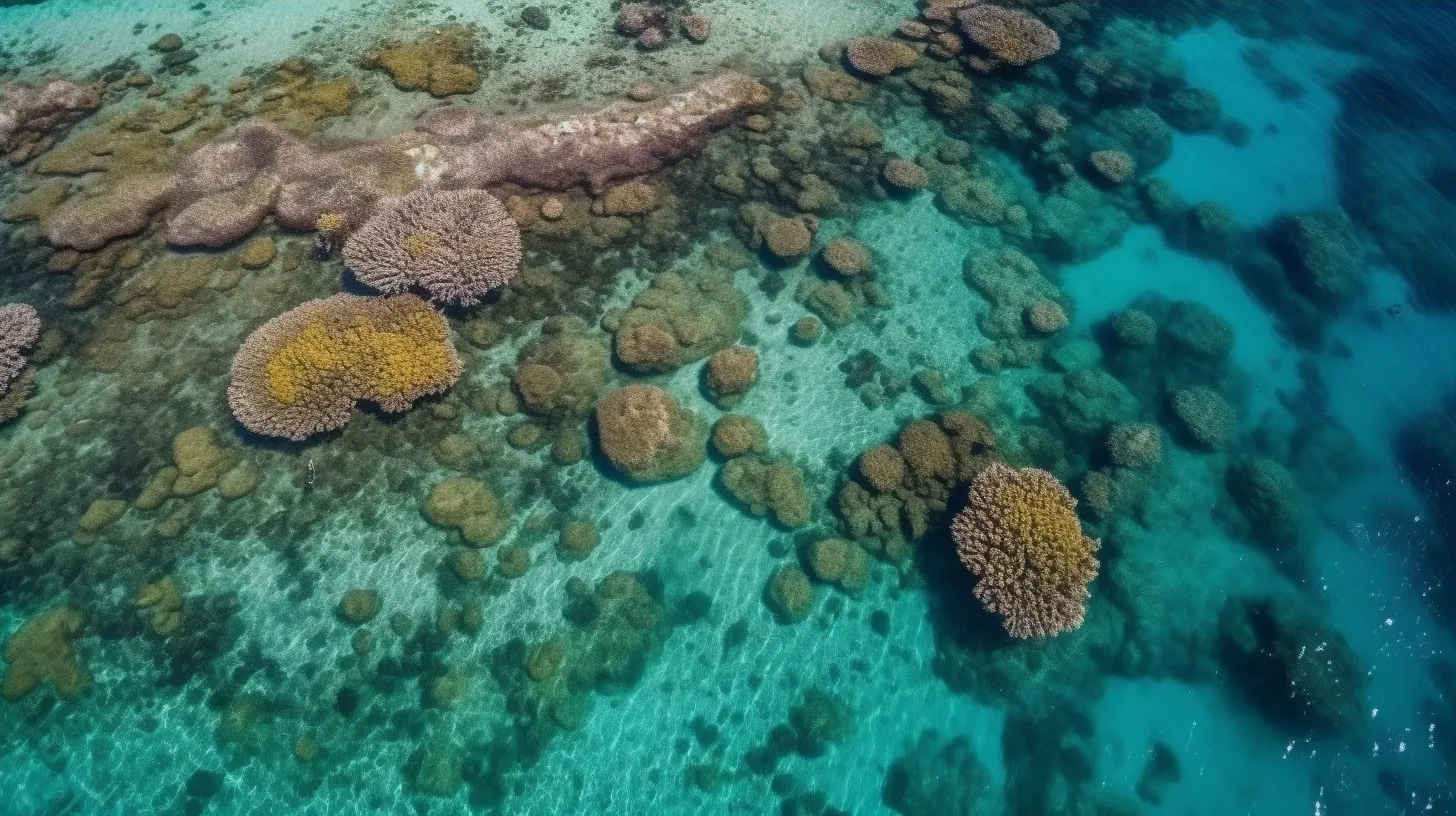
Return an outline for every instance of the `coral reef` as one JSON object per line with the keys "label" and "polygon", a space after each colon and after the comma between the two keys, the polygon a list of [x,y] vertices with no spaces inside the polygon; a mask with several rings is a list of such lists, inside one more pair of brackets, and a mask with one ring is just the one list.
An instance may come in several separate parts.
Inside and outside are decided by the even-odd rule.
{"label": "coral reef", "polygon": [[348,623],[359,625],[368,622],[377,616],[381,606],[381,599],[379,593],[373,589],[356,588],[346,592],[340,600],[337,609],[339,616]]}
{"label": "coral reef", "polygon": [[725,489],[754,515],[771,514],[778,523],[790,529],[805,526],[810,520],[812,511],[803,472],[787,459],[772,459],[746,455],[733,458],[725,463],[720,472],[720,482]]}
{"label": "coral reef", "polygon": [[1206,449],[1217,450],[1225,448],[1233,439],[1237,431],[1237,415],[1234,408],[1217,392],[1207,387],[1196,386],[1173,393],[1171,400],[1174,416],[1179,424],[1177,429],[1192,441]]}
{"label": "coral reef", "polygon": [[705,460],[708,430],[707,423],[695,413],[682,407],[678,399],[657,386],[638,384],[617,389],[600,400],[595,409],[597,435],[601,451],[620,472],[638,482],[657,482],[679,478],[694,472]]}
{"label": "coral reef", "polygon": [[221,246],[249,234],[270,214],[289,229],[311,230],[323,214],[338,213],[351,225],[365,222],[379,199],[402,194],[424,182],[441,189],[478,189],[507,183],[541,190],[564,190],[584,183],[600,190],[613,180],[639,176],[702,148],[710,131],[769,100],[769,90],[742,74],[726,73],[705,80],[692,90],[646,103],[620,103],[576,117],[543,119],[537,116],[488,118],[463,107],[437,107],[423,114],[412,130],[379,141],[354,143],[331,149],[311,145],[266,122],[246,121],[229,137],[196,150],[170,175],[150,171],[109,181],[67,201],[42,223],[46,237],[53,245],[89,251],[145,228],[155,214],[166,209],[167,241],[180,246]]}
{"label": "coral reef", "polygon": [[1101,178],[1112,185],[1120,185],[1132,179],[1136,172],[1135,160],[1125,152],[1114,150],[1099,150],[1092,153],[1089,158],[1089,163]]}
{"label": "coral reef", "polygon": [[898,70],[911,67],[917,62],[919,55],[916,49],[903,41],[893,39],[874,37],[860,37],[851,40],[846,48],[846,59],[857,70],[872,77],[886,77]]}
{"label": "coral reef", "polygon": [[1366,273],[1364,252],[1350,219],[1342,210],[1337,208],[1305,214],[1283,216],[1271,226],[1271,244],[1280,258],[1290,281],[1299,292],[1320,307],[1330,308],[1342,305],[1362,291]]}
{"label": "coral reef", "polygon": [[1109,430],[1106,447],[1109,457],[1114,464],[1120,467],[1142,469],[1155,467],[1162,458],[1162,438],[1159,429],[1154,425],[1146,423],[1117,423]]}
{"label": "coral reef", "polygon": [[618,360],[632,370],[643,373],[665,372],[704,358],[738,340],[741,323],[747,312],[747,299],[734,287],[732,273],[700,271],[688,274],[664,273],[657,276],[649,287],[637,296],[627,310],[609,312],[603,319],[603,327],[614,333],[614,350]]}
{"label": "coral reef", "polygon": [[418,190],[403,197],[381,201],[370,219],[349,236],[343,247],[343,261],[361,284],[391,295],[420,288],[434,301],[470,306],[478,303],[485,294],[510,282],[520,269],[521,249],[519,229],[498,200],[482,190]]}
{"label": "coral reef", "polygon": [[299,441],[316,434],[341,428],[347,423],[356,401],[367,400],[392,413],[408,410],[417,399],[447,390],[461,374],[461,362],[450,342],[446,321],[426,303],[409,294],[375,298],[341,294],[324,299],[311,301],[274,318],[250,334],[233,359],[227,399],[235,417],[252,432]]}
{"label": "coral reef", "polygon": [[762,454],[767,450],[767,437],[765,429],[759,421],[751,417],[735,414],[726,414],[713,424],[711,432],[711,442],[715,451],[721,456],[728,458],[743,456],[751,453]]}
{"label": "coral reef", "polygon": [[885,181],[894,187],[903,190],[911,191],[925,188],[929,183],[929,178],[924,168],[914,162],[898,158],[887,161],[882,170],[882,176]]}
{"label": "coral reef", "polygon": [[565,561],[574,561],[586,558],[596,547],[600,536],[595,526],[587,521],[576,521],[568,524],[562,529],[557,546],[558,556]]}
{"label": "coral reef", "polygon": [[523,347],[518,357],[512,380],[523,410],[534,415],[578,418],[588,415],[606,384],[610,363],[610,353],[600,337],[585,332],[562,321],[549,320],[543,325],[541,338]]}
{"label": "coral reef", "polygon": [[848,277],[853,277],[869,271],[873,265],[872,257],[869,249],[857,241],[841,236],[830,240],[821,251],[821,256],[825,264],[838,274]]}
{"label": "coral reef", "polygon": [[967,506],[953,519],[951,527],[960,559],[977,578],[974,594],[986,609],[1001,616],[1007,632],[1015,638],[1046,638],[1082,626],[1089,586],[1100,566],[1095,554],[1101,543],[1083,534],[1075,510],[1076,502],[1052,474],[1032,468],[1014,469],[996,462],[988,466],[972,481]]}
{"label": "coral reef", "polygon": [[458,530],[463,540],[473,546],[487,546],[498,542],[509,529],[509,515],[503,503],[486,484],[477,479],[461,476],[447,478],[433,487],[427,497],[423,509],[425,516],[437,525]]}
{"label": "coral reef", "polygon": [[841,483],[835,505],[848,533],[876,555],[896,561],[910,555],[909,543],[924,536],[946,511],[953,487],[971,480],[999,456],[999,444],[992,430],[977,415],[949,410],[928,420],[915,420],[901,429],[896,445],[874,446],[861,457],[852,478]]}
{"label": "coral reef", "polygon": [[746,346],[734,345],[716,352],[709,359],[706,366],[706,384],[716,404],[726,410],[734,407],[759,379],[759,358],[756,352]]}
{"label": "coral reef", "polygon": [[807,575],[797,565],[787,564],[778,568],[771,577],[766,589],[766,600],[779,621],[786,624],[798,623],[806,619],[813,609],[814,601],[814,588]]}
{"label": "coral reef", "polygon": [[959,10],[956,15],[969,44],[980,50],[979,55],[967,55],[966,63],[977,70],[987,72],[1004,65],[1021,67],[1053,55],[1060,50],[1061,42],[1056,32],[1029,13],[988,3],[972,3]]}
{"label": "coral reef", "polygon": [[388,43],[364,55],[360,62],[363,68],[377,68],[386,71],[400,90],[425,90],[433,96],[441,98],[453,95],[472,93],[479,88],[481,79],[478,71],[473,66],[473,30],[463,26],[445,26],[426,33],[414,41]]}
{"label": "coral reef", "polygon": [[830,538],[817,541],[808,546],[804,560],[814,578],[823,582],[834,584],[852,594],[857,594],[867,586],[870,578],[871,561],[867,552],[856,543],[838,538]]}
{"label": "coral reef", "polygon": [[82,630],[83,620],[80,613],[68,607],[60,607],[37,614],[20,627],[7,641],[4,654],[8,667],[0,693],[7,701],[16,702],[43,683],[50,683],[62,698],[75,698],[90,686],[90,676],[75,654],[71,643]]}
{"label": "coral reef", "polygon": [[36,86],[13,82],[0,83],[0,150],[12,164],[19,164],[45,150],[56,134],[63,133],[68,127],[101,107],[102,99],[99,87],[78,85],[67,80],[55,79]]}
{"label": "coral reef", "polygon": [[1276,546],[1288,543],[1297,535],[1300,518],[1300,490],[1295,478],[1284,466],[1267,457],[1253,457],[1238,461],[1228,469],[1228,490],[1236,505],[1248,521],[1256,538]]}
{"label": "coral reef", "polygon": [[789,714],[789,724],[796,738],[795,751],[806,757],[818,757],[826,753],[832,744],[844,741],[853,731],[855,725],[854,713],[842,699],[820,688],[812,687],[805,690]]}

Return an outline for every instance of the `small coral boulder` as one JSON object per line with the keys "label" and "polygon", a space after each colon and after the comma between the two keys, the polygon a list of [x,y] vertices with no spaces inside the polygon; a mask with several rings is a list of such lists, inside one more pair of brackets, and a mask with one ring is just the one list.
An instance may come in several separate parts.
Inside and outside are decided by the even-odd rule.
{"label": "small coral boulder", "polygon": [[610,393],[598,403],[595,412],[597,434],[601,451],[619,471],[635,481],[647,483],[676,479],[694,472],[705,460],[708,431],[707,423],[695,413],[682,407],[677,398],[660,388],[650,385],[630,385]]}
{"label": "small coral boulder", "polygon": [[432,522],[443,527],[457,529],[467,543],[476,546],[484,546],[496,543],[505,535],[509,526],[509,516],[502,502],[482,481],[468,477],[449,477],[435,486],[425,500],[424,513]]}
{"label": "small coral boulder", "polygon": [[7,701],[17,701],[43,683],[50,683],[62,698],[75,698],[90,685],[90,677],[75,655],[71,643],[82,629],[83,621],[80,613],[68,607],[61,607],[35,615],[11,636],[5,647],[4,656],[9,667],[0,693]]}

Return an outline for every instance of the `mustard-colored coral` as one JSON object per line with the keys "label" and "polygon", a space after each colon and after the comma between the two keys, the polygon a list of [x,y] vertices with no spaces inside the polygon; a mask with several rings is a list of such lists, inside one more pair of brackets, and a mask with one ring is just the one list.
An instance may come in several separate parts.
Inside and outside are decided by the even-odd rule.
{"label": "mustard-colored coral", "polygon": [[460,375],[461,362],[449,340],[446,321],[423,301],[411,295],[372,298],[343,294],[305,304],[270,321],[250,336],[234,359],[228,400],[236,417],[253,432],[297,440],[345,425],[355,400],[370,400],[389,412],[407,411],[416,399],[447,389]]}
{"label": "mustard-colored coral", "polygon": [[427,33],[416,41],[401,43],[390,43],[364,57],[363,62],[365,68],[381,68],[389,73],[397,87],[403,90],[422,89],[437,97],[471,93],[480,87],[480,74],[471,66],[473,47],[473,30],[460,26],[446,26]]}
{"label": "mustard-colored coral", "polygon": [[1015,469],[994,462],[972,480],[968,504],[952,521],[952,532],[961,561],[979,578],[973,592],[988,611],[1001,615],[1007,632],[1016,638],[1045,637],[1078,628],[1083,621],[1087,588],[1101,566],[1095,556],[1101,542],[1083,535],[1075,501],[1053,474],[1034,468]]}

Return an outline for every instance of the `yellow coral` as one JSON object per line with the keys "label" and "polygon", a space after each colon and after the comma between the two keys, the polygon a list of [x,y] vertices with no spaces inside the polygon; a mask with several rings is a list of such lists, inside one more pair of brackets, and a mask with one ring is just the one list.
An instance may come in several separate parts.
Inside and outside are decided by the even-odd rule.
{"label": "yellow coral", "polygon": [[952,521],[952,531],[961,560],[979,579],[973,592],[989,611],[1002,615],[1007,632],[1014,637],[1046,637],[1081,626],[1088,584],[1096,577],[1100,564],[1094,556],[1101,542],[1083,535],[1075,501],[1052,473],[1032,468],[1016,470],[996,462],[981,472],[972,482],[968,506]]}
{"label": "yellow coral", "polygon": [[339,212],[327,212],[319,215],[315,223],[315,230],[322,233],[330,233],[340,231],[345,227],[346,221],[344,214]]}
{"label": "yellow coral", "polygon": [[328,299],[309,302],[269,322],[249,337],[235,359],[228,400],[238,419],[255,432],[296,439],[344,425],[355,400],[371,400],[390,413],[407,410],[417,398],[446,389],[458,378],[462,365],[449,340],[447,323],[427,304],[410,294],[377,299],[338,294]]}
{"label": "yellow coral", "polygon": [[434,242],[432,236],[421,232],[416,232],[409,234],[404,240],[403,247],[411,256],[418,256],[426,254],[432,250]]}
{"label": "yellow coral", "polygon": [[322,374],[346,374],[366,387],[367,392],[384,396],[411,391],[446,377],[457,363],[441,342],[445,339],[437,324],[424,315],[410,315],[395,326],[396,331],[380,331],[365,317],[356,317],[351,325],[330,332],[327,317],[309,325],[303,332],[280,348],[266,364],[266,381],[271,395],[283,403],[293,404],[312,391],[315,380]]}

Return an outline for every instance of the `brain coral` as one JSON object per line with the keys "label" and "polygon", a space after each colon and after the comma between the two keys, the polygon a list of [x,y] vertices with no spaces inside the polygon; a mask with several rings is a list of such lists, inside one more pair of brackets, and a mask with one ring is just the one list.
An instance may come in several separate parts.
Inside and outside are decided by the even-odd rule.
{"label": "brain coral", "polygon": [[404,197],[383,200],[373,216],[348,238],[343,249],[343,260],[361,283],[385,293],[400,293],[418,287],[436,301],[472,306],[491,290],[503,286],[517,275],[521,259],[520,232],[502,204],[488,193],[478,190],[417,190]]}
{"label": "brain coral", "polygon": [[445,391],[459,378],[462,364],[449,340],[448,326],[442,316],[413,294],[374,298],[340,293],[329,298],[310,301],[268,321],[250,335],[233,358],[228,399],[233,415],[254,433],[300,441],[315,434],[344,427],[356,400],[368,400],[391,412],[407,411],[420,397]]}
{"label": "brain coral", "polygon": [[1096,577],[1100,565],[1095,556],[1101,542],[1083,535],[1075,509],[1076,501],[1052,474],[1033,468],[1014,469],[994,462],[972,480],[968,505],[953,519],[951,529],[961,561],[978,577],[974,593],[988,611],[1001,615],[1007,632],[1015,638],[1046,637],[1081,627],[1089,583]]}
{"label": "brain coral", "polygon": [[905,159],[893,158],[886,163],[882,170],[882,177],[893,186],[905,190],[916,190],[925,188],[929,183],[928,175],[924,168],[919,165]]}
{"label": "brain coral", "polygon": [[735,414],[726,414],[713,424],[711,438],[714,449],[725,458],[732,458],[753,453],[764,453],[767,446],[767,438],[765,429],[759,421],[751,417]]}
{"label": "brain coral", "polygon": [[1061,43],[1056,32],[1024,11],[1009,9],[989,3],[968,5],[956,14],[968,41],[985,53],[981,59],[972,63],[973,67],[989,69],[1005,64],[1024,66],[1057,53]]}
{"label": "brain coral", "polygon": [[707,425],[697,414],[683,408],[675,397],[657,386],[639,384],[623,387],[607,395],[596,405],[595,416],[601,450],[621,472],[639,482],[654,482],[679,478],[696,470],[706,457]]}
{"label": "brain coral", "polygon": [[730,408],[738,402],[758,380],[759,359],[756,352],[746,346],[736,345],[718,351],[709,358],[706,368],[706,383],[716,403],[722,408]]}
{"label": "brain coral", "polygon": [[850,41],[846,50],[847,59],[854,68],[866,74],[877,77],[887,76],[897,70],[910,67],[918,60],[919,55],[916,49],[904,42],[892,39],[875,37],[860,37]]}
{"label": "brain coral", "polygon": [[1175,392],[1172,397],[1172,405],[1175,415],[1190,438],[1200,445],[1213,450],[1223,449],[1232,439],[1237,429],[1237,416],[1234,408],[1217,392],[1202,386],[1195,387]]}

